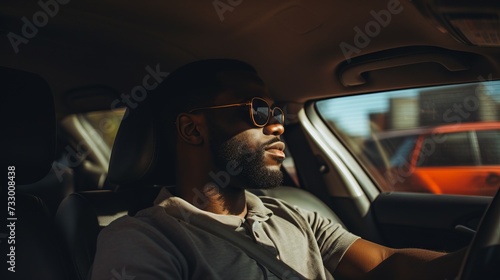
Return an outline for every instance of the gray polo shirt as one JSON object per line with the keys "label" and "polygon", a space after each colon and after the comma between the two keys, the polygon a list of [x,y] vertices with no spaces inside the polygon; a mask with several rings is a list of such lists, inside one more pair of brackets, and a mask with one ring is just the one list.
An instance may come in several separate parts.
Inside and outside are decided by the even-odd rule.
{"label": "gray polo shirt", "polygon": [[190,219],[194,215],[199,218],[221,223],[230,230],[240,232],[270,252],[309,279],[326,279],[323,263],[333,258],[337,265],[348,248],[358,237],[346,231],[340,226],[314,212],[303,210],[278,199],[267,197],[258,197],[246,191],[248,213],[245,219],[237,216],[215,214],[201,210],[180,198],[171,195],[164,187],[155,201],[155,206],[138,212],[134,217],[126,216],[118,219],[102,230],[98,238],[96,255],[92,271],[92,279],[119,280],[124,279],[135,280],[153,279],[277,279],[267,269],[249,257],[238,247],[191,224]]}

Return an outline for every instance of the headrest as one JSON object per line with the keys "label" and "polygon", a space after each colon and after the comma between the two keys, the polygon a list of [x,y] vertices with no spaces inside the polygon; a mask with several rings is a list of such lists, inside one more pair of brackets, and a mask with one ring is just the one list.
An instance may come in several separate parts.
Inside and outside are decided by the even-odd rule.
{"label": "headrest", "polygon": [[8,68],[0,67],[0,82],[2,90],[2,98],[4,98],[1,121],[3,130],[0,142],[2,170],[7,171],[8,166],[15,166],[15,183],[19,185],[37,182],[49,172],[55,157],[56,133],[56,124],[54,103],[51,89],[45,80],[38,75]]}
{"label": "headrest", "polygon": [[139,187],[143,185],[171,185],[175,183],[175,157],[167,145],[165,129],[160,129],[166,125],[154,117],[146,101],[138,103],[136,108],[128,108],[120,125],[112,150],[109,167],[108,179],[111,183],[119,185],[120,188],[135,187]]}

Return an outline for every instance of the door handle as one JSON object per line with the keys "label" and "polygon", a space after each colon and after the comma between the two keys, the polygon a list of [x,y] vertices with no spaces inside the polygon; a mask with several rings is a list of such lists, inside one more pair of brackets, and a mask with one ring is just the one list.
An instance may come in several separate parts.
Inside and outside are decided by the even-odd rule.
{"label": "door handle", "polygon": [[462,225],[456,225],[455,228],[455,230],[469,234],[473,235],[477,232],[476,231],[466,226]]}

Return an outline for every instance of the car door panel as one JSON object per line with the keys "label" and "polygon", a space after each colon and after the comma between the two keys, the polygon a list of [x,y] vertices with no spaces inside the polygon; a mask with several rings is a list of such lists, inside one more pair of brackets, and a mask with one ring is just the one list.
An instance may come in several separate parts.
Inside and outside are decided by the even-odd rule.
{"label": "car door panel", "polygon": [[468,228],[474,230],[476,229],[484,212],[491,201],[491,197],[423,194],[398,192],[386,192],[379,195],[372,204],[372,211],[382,237],[388,246],[397,247],[416,247],[450,251],[466,246],[473,236],[472,232],[468,232]]}

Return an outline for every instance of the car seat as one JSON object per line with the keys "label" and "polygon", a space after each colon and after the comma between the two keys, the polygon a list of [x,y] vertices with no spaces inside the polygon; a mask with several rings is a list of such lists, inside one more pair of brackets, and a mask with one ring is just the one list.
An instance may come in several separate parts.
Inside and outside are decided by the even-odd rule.
{"label": "car seat", "polygon": [[[2,256],[7,257],[7,261],[2,261],[2,279],[48,279],[55,280],[62,279],[66,280],[71,278],[72,273],[67,262],[67,258],[59,240],[52,218],[44,202],[39,198],[31,194],[22,192],[22,185],[35,183],[45,177],[51,169],[53,161],[56,142],[56,123],[54,105],[52,93],[46,81],[36,75],[0,66],[0,82],[2,86],[2,95],[4,99],[1,119],[4,132],[0,141],[2,151],[1,163],[4,185],[2,189],[3,205],[7,207],[7,200],[14,203],[8,204],[11,208],[2,209],[2,213],[7,213],[7,219],[1,219],[11,225],[6,235],[2,234],[0,242]],[[7,271],[11,267],[15,272]],[[8,175],[8,171],[15,172]]]}
{"label": "car seat", "polygon": [[[116,187],[112,190],[105,190],[85,191],[74,193],[65,198],[59,206],[55,217],[57,226],[63,236],[63,240],[70,253],[71,263],[77,275],[75,279],[82,280],[87,279],[95,255],[97,238],[101,229],[116,219],[124,215],[134,215],[138,210],[151,206],[159,190],[154,183],[161,172],[151,175],[152,165],[157,170],[173,166],[173,160],[167,155],[160,155],[157,149],[159,139],[156,134],[156,124],[144,105],[126,113],[127,117],[123,119],[116,137],[112,152],[107,180]],[[167,166],[161,165],[156,162],[160,157]]]}

